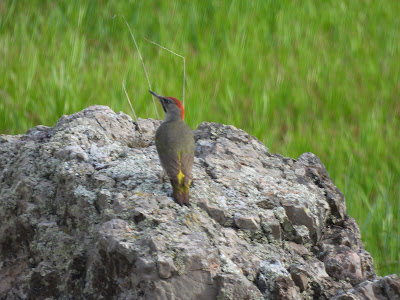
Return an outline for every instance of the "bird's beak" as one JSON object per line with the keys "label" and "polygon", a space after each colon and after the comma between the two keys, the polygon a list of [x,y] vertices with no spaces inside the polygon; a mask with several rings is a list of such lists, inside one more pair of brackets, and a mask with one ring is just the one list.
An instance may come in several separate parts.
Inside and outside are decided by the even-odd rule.
{"label": "bird's beak", "polygon": [[149,90],[150,93],[158,98],[158,99],[163,98],[163,97],[157,94],[152,91]]}
{"label": "bird's beak", "polygon": [[153,92],[149,90],[149,92],[153,95],[157,97],[160,102],[162,106],[164,111],[166,112],[166,109],[164,105],[164,97]]}

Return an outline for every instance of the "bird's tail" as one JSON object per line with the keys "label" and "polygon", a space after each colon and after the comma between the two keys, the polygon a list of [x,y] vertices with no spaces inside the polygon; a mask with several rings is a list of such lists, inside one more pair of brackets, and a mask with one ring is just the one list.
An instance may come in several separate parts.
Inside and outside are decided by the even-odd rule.
{"label": "bird's tail", "polygon": [[183,188],[181,187],[177,187],[173,186],[173,197],[175,201],[176,202],[181,205],[184,205],[189,206],[189,186]]}

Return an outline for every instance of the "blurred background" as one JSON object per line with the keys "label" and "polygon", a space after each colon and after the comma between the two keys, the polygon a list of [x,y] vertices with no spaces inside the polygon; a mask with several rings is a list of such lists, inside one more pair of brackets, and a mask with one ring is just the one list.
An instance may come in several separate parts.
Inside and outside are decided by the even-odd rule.
{"label": "blurred background", "polygon": [[[141,62],[126,25],[120,16],[124,16],[131,27],[141,52],[153,90],[160,94],[182,99],[183,59],[147,42],[144,37],[186,57],[186,121],[194,130],[202,120],[235,125],[260,139],[270,150],[295,159],[305,152],[312,152],[321,158],[334,182],[344,192],[349,215],[355,218],[360,226],[365,247],[373,255],[377,274],[400,273],[400,19],[400,1],[329,1],[272,1],[33,1],[17,1],[1,0],[0,6],[0,134],[21,134],[39,124],[51,126],[64,114],[71,114],[94,104],[107,105],[117,112],[131,113],[122,86],[123,81],[138,116],[142,118],[157,118]],[[157,103],[159,116],[163,118],[162,107]]]}

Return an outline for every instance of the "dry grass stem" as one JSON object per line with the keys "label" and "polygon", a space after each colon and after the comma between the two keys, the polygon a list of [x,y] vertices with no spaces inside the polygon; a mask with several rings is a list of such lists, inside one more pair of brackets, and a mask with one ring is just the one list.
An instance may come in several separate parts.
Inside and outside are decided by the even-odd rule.
{"label": "dry grass stem", "polygon": [[129,103],[135,119],[137,125],[139,130],[140,133],[141,131],[141,130],[136,114],[131,103],[130,99],[126,90],[125,85],[126,84],[122,83],[123,88],[126,96]]}
{"label": "dry grass stem", "polygon": [[[137,50],[142,64],[147,81],[149,86],[149,90],[152,90],[151,85],[144,62],[139,49],[132,31],[129,25],[124,16],[121,16],[123,19],[128,28],[131,35],[133,41]],[[157,118],[158,119],[160,119],[158,113],[157,108],[155,102],[154,96],[152,95],[151,94],[152,98],[154,107],[156,112]]]}
{"label": "dry grass stem", "polygon": [[185,84],[186,70],[185,61],[185,57],[176,53],[173,51],[158,44],[145,38],[143,38],[147,41],[158,46],[159,47],[172,53],[177,56],[181,57],[183,60],[183,93],[182,98],[183,106],[185,106]]}

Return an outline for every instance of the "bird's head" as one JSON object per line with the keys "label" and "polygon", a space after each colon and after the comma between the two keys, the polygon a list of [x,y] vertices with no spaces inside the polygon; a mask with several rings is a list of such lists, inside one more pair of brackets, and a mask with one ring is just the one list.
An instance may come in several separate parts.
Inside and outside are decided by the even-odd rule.
{"label": "bird's head", "polygon": [[165,121],[167,121],[182,118],[180,119],[184,120],[185,111],[183,106],[181,102],[177,99],[173,97],[167,97],[161,96],[151,91],[148,91],[152,94],[157,97],[161,104],[166,115],[165,117]]}

